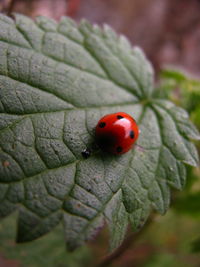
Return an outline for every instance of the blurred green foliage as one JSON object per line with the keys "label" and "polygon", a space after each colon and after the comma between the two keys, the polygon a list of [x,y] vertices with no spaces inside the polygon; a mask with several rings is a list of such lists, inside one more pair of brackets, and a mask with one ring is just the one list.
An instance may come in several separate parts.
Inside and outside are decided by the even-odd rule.
{"label": "blurred green foliage", "polygon": [[17,259],[22,267],[41,267],[45,266],[52,267],[73,267],[88,266],[92,258],[89,247],[84,246],[71,253],[65,249],[64,241],[62,238],[62,229],[61,225],[57,227],[50,233],[41,238],[29,243],[17,244],[14,242],[16,233],[16,221],[17,217],[16,213],[15,213],[1,221],[0,226],[0,254],[7,258],[12,259]]}
{"label": "blurred green foliage", "polygon": [[149,242],[153,246],[154,250],[151,256],[148,260],[144,265],[144,267],[179,267],[177,266],[186,267],[200,267],[200,258],[198,254],[191,253],[191,245],[196,238],[199,233],[199,221],[192,217],[188,217],[181,213],[177,215],[176,210],[172,209],[167,212],[168,213],[164,216],[155,215],[153,223],[149,227],[147,232],[144,234],[146,235],[141,238],[140,242]]}
{"label": "blurred green foliage", "polygon": [[192,252],[196,252],[194,253],[198,252],[196,253],[200,252],[200,237],[196,239],[194,239],[196,240],[192,242]]}
{"label": "blurred green foliage", "polygon": [[174,69],[163,69],[160,74],[160,81],[159,86],[156,93],[161,97],[169,98],[171,100],[178,105],[186,109],[189,113],[192,120],[200,130],[200,80],[196,79],[192,77],[188,74],[183,71]]}

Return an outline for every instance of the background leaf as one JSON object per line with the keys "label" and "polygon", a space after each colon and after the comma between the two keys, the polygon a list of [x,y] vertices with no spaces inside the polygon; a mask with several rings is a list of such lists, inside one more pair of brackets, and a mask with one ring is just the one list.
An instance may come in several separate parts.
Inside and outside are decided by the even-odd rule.
{"label": "background leaf", "polygon": [[[152,207],[162,214],[166,213],[170,200],[170,185],[180,190],[185,183],[185,164],[196,166],[199,159],[196,150],[190,139],[199,139],[199,133],[189,121],[187,113],[170,102],[153,97],[153,70],[140,49],[131,47],[126,38],[117,36],[107,25],[102,29],[85,21],[78,26],[68,18],[63,18],[58,25],[48,18],[40,17],[34,22],[27,17],[16,15],[14,20],[1,15],[0,20],[0,158],[0,194],[1,198],[0,217],[8,215],[17,208],[19,212],[18,231],[17,238],[18,242],[30,241],[48,232],[62,221],[64,226],[67,247],[73,249],[94,237],[105,222],[109,225],[112,250],[120,244],[125,234],[127,225],[130,221],[134,230],[139,229],[145,222]],[[138,143],[144,150],[134,149],[122,156],[107,155],[100,152],[86,160],[82,158],[81,151],[94,142],[94,127],[101,116],[118,111],[127,112],[137,120],[141,131]]]}
{"label": "background leaf", "polygon": [[[7,258],[11,259],[15,259],[18,263],[18,265],[23,267],[26,266],[34,267],[38,266],[38,267],[46,265],[51,267],[60,266],[65,266],[74,267],[78,267],[86,265],[88,266],[92,266],[93,255],[91,249],[87,246],[83,246],[72,253],[73,252],[67,252],[65,248],[62,227],[63,226],[59,225],[50,233],[46,235],[41,238],[28,243],[20,244],[15,244],[14,239],[16,230],[16,226],[15,222],[18,214],[14,213],[10,216],[1,221],[0,226],[0,255]],[[1,263],[2,267],[4,265]]]}

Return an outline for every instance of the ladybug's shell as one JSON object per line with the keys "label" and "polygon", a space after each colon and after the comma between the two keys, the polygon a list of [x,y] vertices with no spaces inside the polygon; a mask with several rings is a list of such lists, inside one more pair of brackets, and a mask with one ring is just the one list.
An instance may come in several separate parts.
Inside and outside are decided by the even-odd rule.
{"label": "ladybug's shell", "polygon": [[125,153],[130,150],[137,139],[139,134],[139,130],[137,125],[135,121],[131,116],[126,113],[122,112],[118,112],[118,113],[109,114],[101,118],[98,123],[95,129],[95,135],[96,141],[99,147],[104,151],[114,154],[121,154]]}

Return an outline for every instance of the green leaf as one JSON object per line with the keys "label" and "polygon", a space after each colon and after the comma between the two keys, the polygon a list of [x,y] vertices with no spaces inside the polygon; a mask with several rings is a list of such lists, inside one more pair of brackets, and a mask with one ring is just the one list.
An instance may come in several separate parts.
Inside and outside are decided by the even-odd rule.
{"label": "green leaf", "polygon": [[184,82],[187,80],[187,77],[185,73],[184,73],[180,70],[178,69],[166,68],[162,70],[160,74],[164,79],[171,79],[177,82],[177,83]]}
{"label": "green leaf", "polygon": [[[164,215],[170,203],[170,186],[181,189],[185,182],[185,164],[196,166],[199,159],[196,150],[190,139],[199,139],[199,134],[196,129],[189,121],[186,112],[167,101],[153,98],[153,69],[139,48],[132,48],[125,37],[118,36],[107,26],[101,29],[84,21],[78,26],[69,18],[62,18],[58,24],[51,20],[43,17],[37,18],[35,22],[24,16],[16,15],[14,20],[1,15],[0,20],[0,173],[0,216],[4,217],[17,209],[19,213],[17,241],[22,242],[33,240],[50,231],[62,221],[64,228],[65,237],[68,248],[73,249],[95,236],[105,223],[109,224],[112,250],[122,242],[129,221],[132,225],[134,230],[139,229],[145,222],[152,208]],[[127,112],[135,118],[139,125],[141,131],[138,143],[143,149],[135,149],[121,156],[107,155],[97,151],[87,160],[82,158],[81,151],[94,143],[94,128],[100,116],[118,111]]]}

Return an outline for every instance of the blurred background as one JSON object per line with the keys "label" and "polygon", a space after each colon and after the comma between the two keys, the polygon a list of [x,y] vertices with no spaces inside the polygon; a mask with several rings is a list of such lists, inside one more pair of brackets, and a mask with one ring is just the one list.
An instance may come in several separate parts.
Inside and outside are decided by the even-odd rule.
{"label": "blurred background", "polygon": [[[200,72],[200,0],[194,0],[60,0],[0,0],[0,12],[7,14],[14,12],[24,14],[33,18],[38,15],[45,15],[58,21],[61,16],[67,15],[78,22],[83,18],[100,25],[109,24],[119,33],[126,35],[132,44],[140,46],[154,66],[158,92],[161,97],[166,97],[188,110],[191,118],[200,130],[200,84],[199,80]],[[173,191],[172,196],[172,204],[170,209],[164,217],[154,213],[146,225],[140,233],[127,232],[127,238],[121,247],[112,255],[106,255],[108,246],[108,234],[106,229],[101,232],[96,240],[89,243],[87,247],[83,247],[72,253],[66,252],[62,235],[62,226],[58,227],[51,233],[31,243],[16,245],[14,241],[16,228],[15,223],[18,214],[14,214],[0,223],[0,267],[15,267],[22,266],[35,267],[39,266],[78,267],[86,266],[147,267],[200,267],[200,173],[199,169],[188,168],[188,181],[183,192]],[[197,142],[199,152],[200,147]]]}

